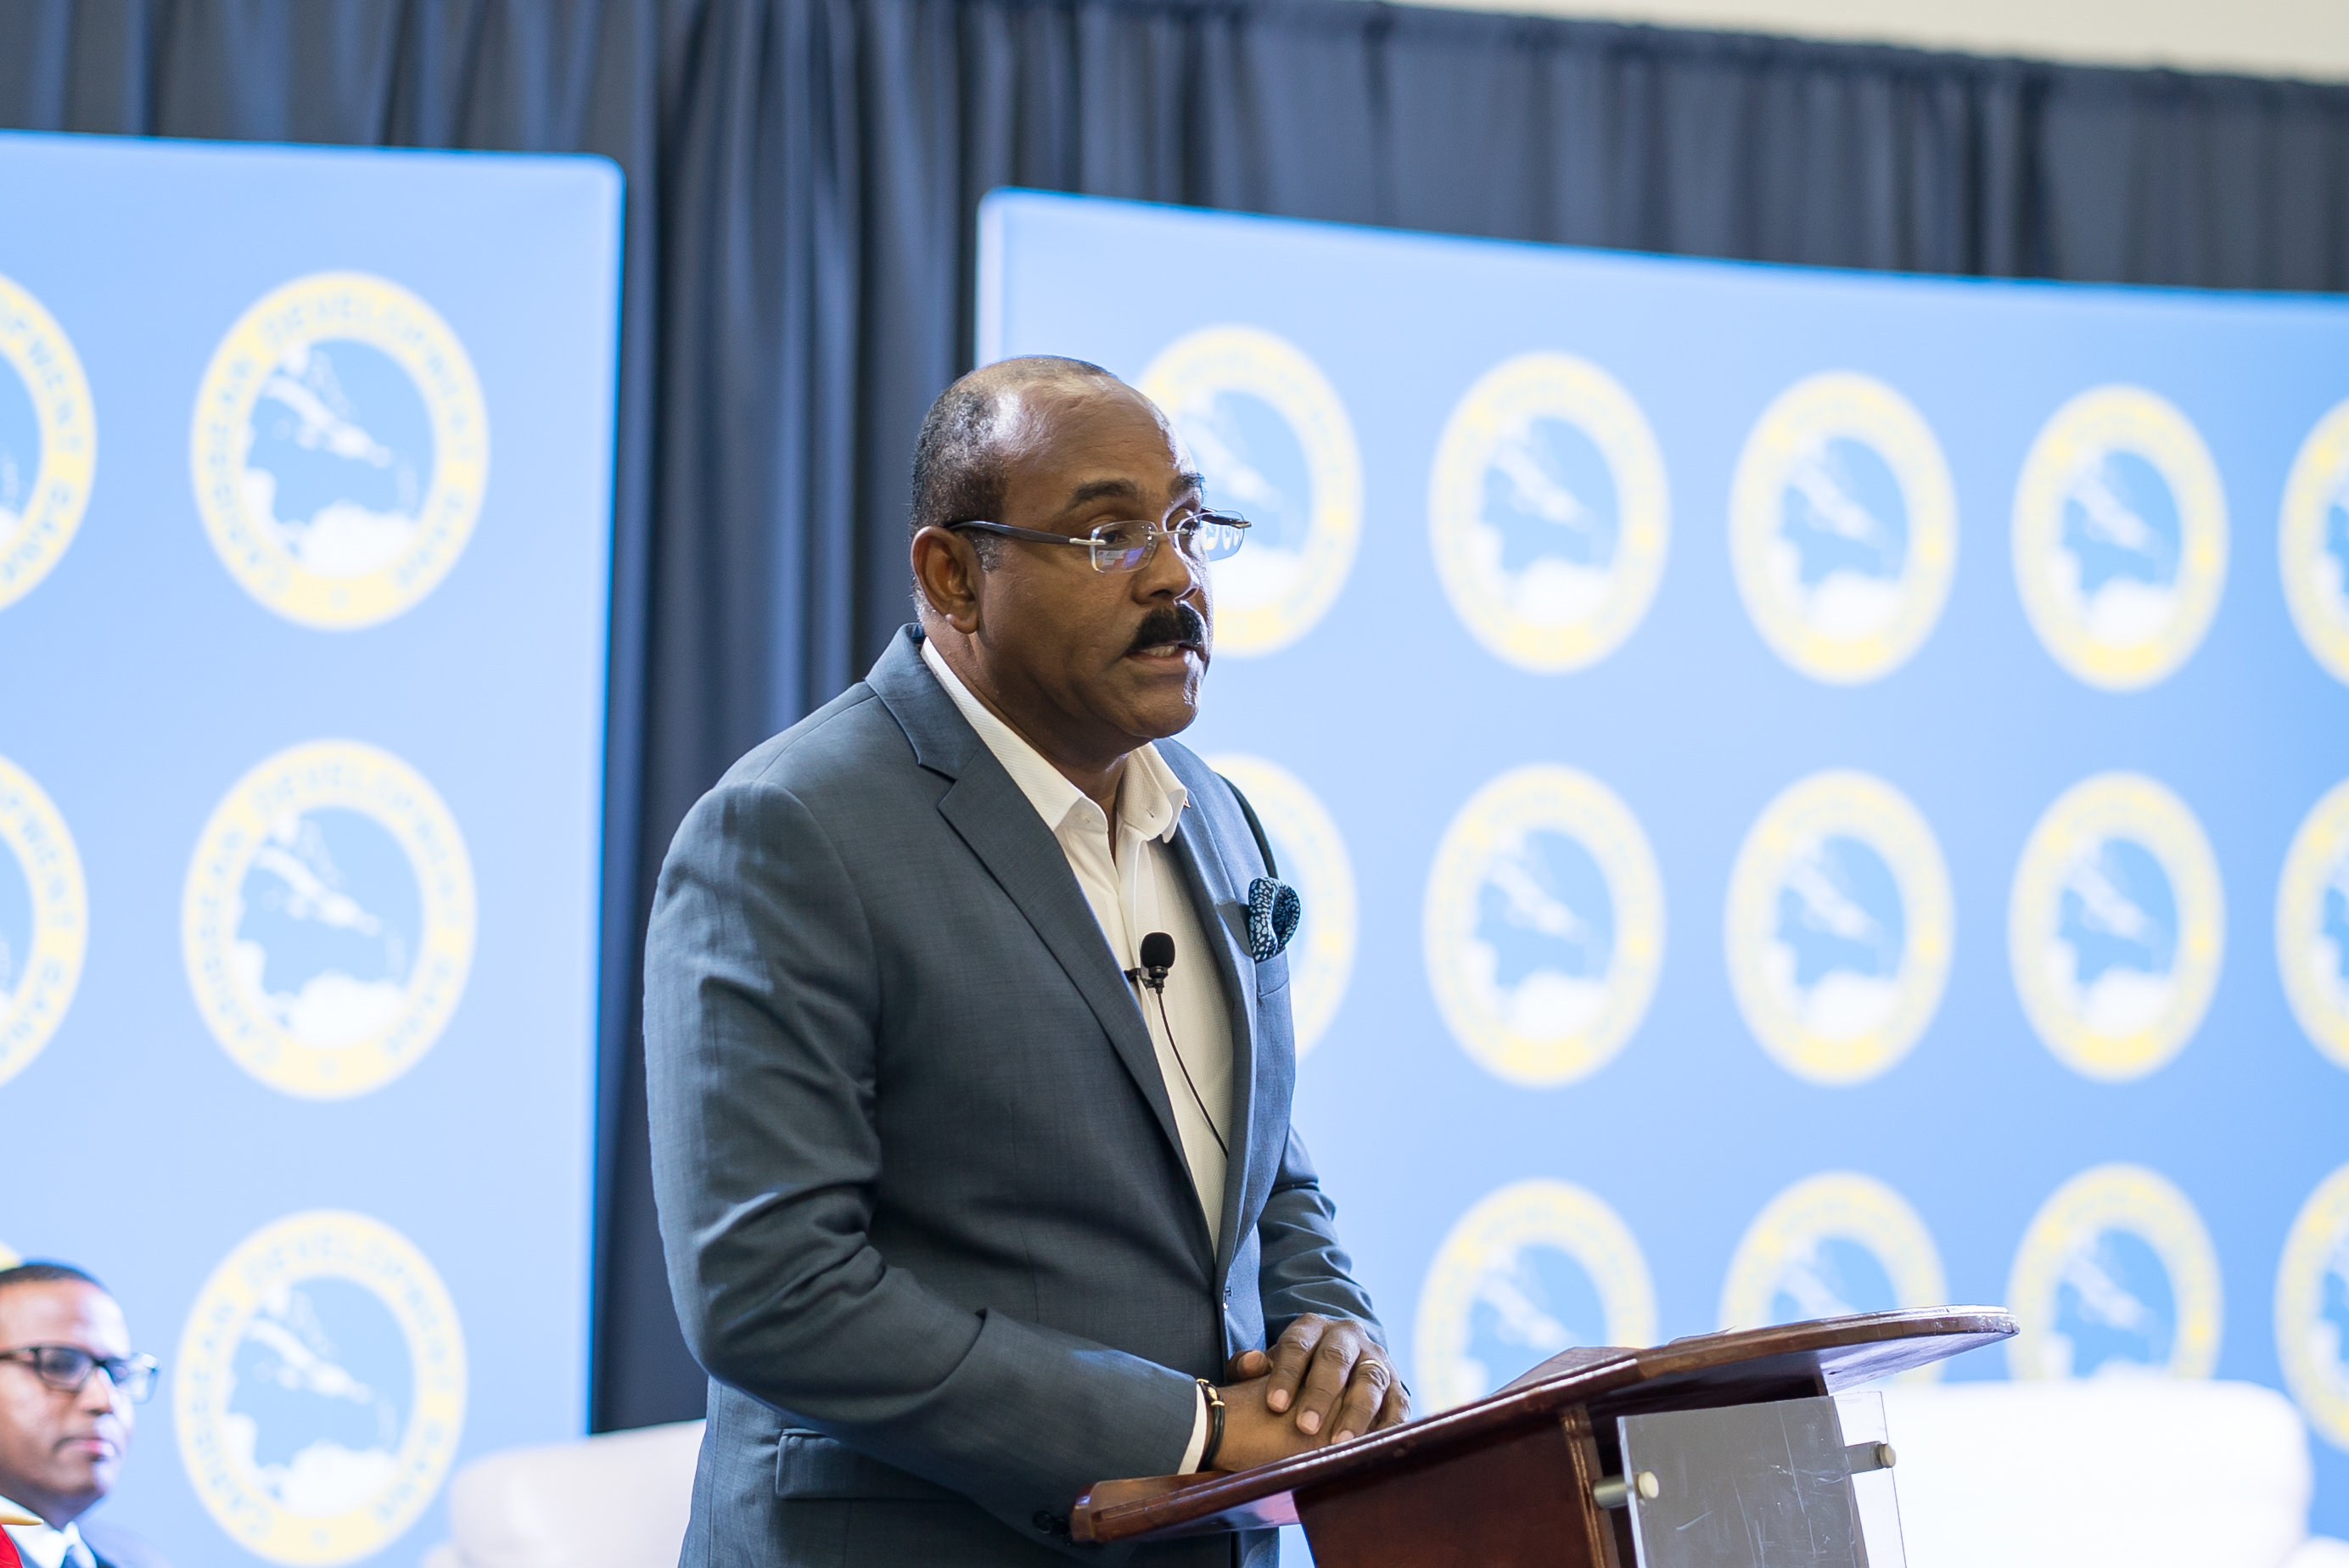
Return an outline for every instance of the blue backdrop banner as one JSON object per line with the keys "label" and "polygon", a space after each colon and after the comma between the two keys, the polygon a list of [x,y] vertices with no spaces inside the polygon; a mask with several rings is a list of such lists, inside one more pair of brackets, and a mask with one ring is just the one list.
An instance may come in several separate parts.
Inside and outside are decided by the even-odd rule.
{"label": "blue backdrop banner", "polygon": [[1293,994],[1304,1060],[1297,1114],[1425,1409],[1472,1399],[1559,1349],[1944,1300],[2010,1304],[2019,1338],[1948,1367],[1950,1378],[2218,1375],[2287,1389],[2316,1434],[2319,1530],[2349,1534],[2349,306],[2336,301],[1928,279],[1646,258],[999,192],[982,211],[979,359],[1050,352],[1096,360],[1148,391],[1180,428],[1217,503],[1256,521],[1246,549],[1216,570],[1217,656],[1193,743],[1253,797],[1305,909]]}
{"label": "blue backdrop banner", "polygon": [[438,1501],[451,1467],[472,1454],[585,1428],[595,972],[619,212],[619,179],[601,160],[210,147],[7,135],[0,144],[0,1254],[69,1259],[103,1276],[166,1371],[104,1518],[138,1532],[179,1563],[413,1562],[444,1528]]}

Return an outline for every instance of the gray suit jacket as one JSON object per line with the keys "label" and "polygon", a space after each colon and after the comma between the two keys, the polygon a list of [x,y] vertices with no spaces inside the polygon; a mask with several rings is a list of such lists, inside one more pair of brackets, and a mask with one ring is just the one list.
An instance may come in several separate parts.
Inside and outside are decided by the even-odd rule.
{"label": "gray suit jacket", "polygon": [[[713,1379],[685,1568],[835,1564],[1042,1564],[1070,1554],[1108,1562],[1230,1563],[1236,1547],[1219,1537],[1109,1552],[1068,1543],[1070,1504],[1093,1480],[1173,1471],[1193,1430],[1195,1384],[1305,1312],[1371,1318],[1289,1115],[1295,1068],[1284,956],[1257,965],[1246,946],[1246,889],[1266,868],[1235,791],[1181,746],[1160,746],[1191,797],[1173,845],[1215,952],[1177,957],[1217,965],[1230,1007],[1235,1091],[1220,1247],[1212,1249],[1143,1019],[1055,839],[923,663],[909,627],[856,687],[742,758],[689,814],[663,866],[648,938],[645,1019],[657,1196],[674,1296],[689,1345]],[[1272,1535],[1241,1539],[1237,1556],[1269,1563]]]}

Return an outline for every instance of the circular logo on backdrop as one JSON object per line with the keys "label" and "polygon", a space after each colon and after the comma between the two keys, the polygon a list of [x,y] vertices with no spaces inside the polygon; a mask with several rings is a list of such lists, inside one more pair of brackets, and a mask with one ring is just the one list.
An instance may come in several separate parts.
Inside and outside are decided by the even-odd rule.
{"label": "circular logo on backdrop", "polygon": [[1951,587],[1957,544],[1957,506],[1948,466],[1928,424],[1901,395],[1879,380],[1856,373],[1830,371],[1800,380],[1772,402],[1746,439],[1733,477],[1731,508],[1732,556],[1741,596],[1766,643],[1793,667],[1818,680],[1851,685],[1878,678],[1904,663],[1932,631]]}
{"label": "circular logo on backdrop", "polygon": [[1316,365],[1288,341],[1257,327],[1220,325],[1186,335],[1162,351],[1144,371],[1139,388],[1164,411],[1204,475],[1209,504],[1242,513],[1252,522],[1244,549],[1213,566],[1216,653],[1250,655],[1276,652],[1309,632],[1334,603],[1351,567],[1361,528],[1362,478],[1356,441],[1344,406]]}
{"label": "circular logo on backdrop", "polygon": [[1649,1346],[1657,1335],[1657,1308],[1650,1272],[1631,1232],[1604,1202],[1580,1187],[1551,1180],[1526,1180],[1502,1188],[1482,1200],[1456,1222],[1439,1246],[1421,1292],[1415,1333],[1415,1386],[1431,1414],[1490,1394],[1549,1357],[1574,1347]]}
{"label": "circular logo on backdrop", "polygon": [[394,756],[357,742],[323,741],[295,747],[269,758],[235,783],[204,827],[187,878],[181,926],[188,975],[201,1012],[218,1042],[246,1071],[281,1091],[305,1098],[342,1099],[379,1088],[410,1068],[435,1042],[460,998],[470,965],[475,928],[474,883],[459,828],[432,787]]}
{"label": "circular logo on backdrop", "polygon": [[1429,513],[1434,558],[1454,612],[1489,651],[1513,665],[1544,674],[1578,669],[1603,658],[1630,634],[1649,608],[1662,572],[1669,537],[1668,491],[1662,454],[1639,407],[1615,378],[1592,363],[1561,354],[1536,352],[1507,360],[1476,381],[1452,413],[1439,442],[1431,479]]}
{"label": "circular logo on backdrop", "polygon": [[68,547],[84,515],[93,482],[97,436],[90,390],[76,352],[60,327],[35,298],[5,275],[0,275],[0,610],[24,596],[46,576]]}
{"label": "circular logo on backdrop", "polygon": [[2178,1189],[2152,1171],[2129,1164],[2107,1164],[2085,1171],[2061,1187],[2033,1217],[2015,1259],[2007,1297],[2019,1328],[2008,1347],[2010,1372],[2019,1379],[2139,1374],[2207,1377],[2217,1365],[2221,1325],[2221,1287],[2215,1248],[2194,1207]]}
{"label": "circular logo on backdrop", "polygon": [[[1947,1299],[1945,1275],[1930,1234],[1919,1214],[1890,1186],[1857,1172],[1827,1172],[1799,1181],[1771,1200],[1741,1237],[1723,1285],[1718,1322],[1726,1330],[1940,1305]],[[1940,1373],[1939,1364],[1925,1370],[1928,1378]]]}
{"label": "circular logo on backdrop", "polygon": [[481,391],[463,346],[429,305],[398,284],[360,273],[323,273],[292,281],[259,301],[236,322],[215,352],[199,389],[191,452],[198,506],[215,551],[242,587],[275,613],[309,627],[339,631],[374,625],[410,609],[448,574],[470,541],[486,484],[490,437]]}
{"label": "circular logo on backdrop", "polygon": [[1432,985],[1447,1026],[1463,1047],[1495,1076],[1527,1088],[1557,1086],[1594,1073],[1623,1047],[1647,1010],[1661,965],[1664,934],[1663,893],[1657,866],[1639,823],[1620,799],[1598,780],[1569,768],[1537,764],[1506,772],[1480,789],[1453,820],[1438,847],[1426,893],[1423,936]]}
{"label": "circular logo on backdrop", "polygon": [[0,1084],[22,1071],[46,1046],[61,1023],[74,996],[86,953],[88,921],[87,889],[74,841],[52,801],[27,775],[0,756]]}
{"label": "circular logo on backdrop", "polygon": [[2344,1166],[2323,1181],[2301,1209],[2287,1237],[2275,1289],[2275,1325],[2279,1357],[2286,1385],[2315,1429],[2338,1448],[2349,1449],[2349,1166]]}
{"label": "circular logo on backdrop", "polygon": [[2024,609],[2042,644],[2065,670],[2092,686],[2114,690],[2138,689],[2164,679],[2194,653],[2217,610],[2226,572],[2228,521],[2217,466],[2195,428],[2174,406],[2144,388],[2111,385],[2082,393],[2059,408],[2028,451],[2018,485],[2013,513],[2014,565]]}
{"label": "circular logo on backdrop", "polygon": [[2121,1081],[2152,1073],[2180,1051],[2199,1026],[2215,990],[2222,957],[2224,914],[2218,863],[2199,823],[2184,802],[2160,784],[2141,775],[2116,772],[2091,777],[2064,793],[2041,819],[2025,844],[2013,884],[2009,922],[2011,963],[2024,1010],[2044,1042],[2064,1064],[2088,1078]]}
{"label": "circular logo on backdrop", "polygon": [[336,1565],[375,1553],[406,1532],[436,1495],[455,1454],[466,1407],[466,1350],[454,1306],[437,1272],[406,1238],[360,1213],[316,1210],[280,1220],[249,1236],[216,1268],[199,1293],[181,1336],[173,1383],[174,1415],[183,1464],[209,1513],[243,1547],[275,1563]]}
{"label": "circular logo on backdrop", "polygon": [[2296,1017],[2312,1041],[2337,1065],[2349,1069],[2349,782],[2330,790],[2303,820],[2287,853],[2278,895],[2276,924],[2278,958],[2286,994]]}
{"label": "circular logo on backdrop", "polygon": [[2349,683],[2349,401],[2326,413],[2302,444],[2287,480],[2280,526],[2281,568],[2286,600],[2297,629],[2311,652],[2335,678]]}
{"label": "circular logo on backdrop", "polygon": [[1246,795],[1274,848],[1281,877],[1298,889],[1304,913],[1296,940],[1288,946],[1290,1006],[1297,1054],[1301,1057],[1317,1043],[1337,1013],[1350,979],[1356,949],[1357,899],[1350,862],[1338,828],[1316,796],[1293,774],[1263,758],[1239,754],[1219,754],[1206,760]]}
{"label": "circular logo on backdrop", "polygon": [[1810,1082],[1852,1084],[1885,1072],[1912,1047],[1938,1008],[1951,962],[1954,918],[1948,872],[1930,825],[1903,795],[1882,780],[1856,771],[1829,771],[1800,780],[1772,801],[1745,837],[1732,873],[1726,913],[1726,949],[1733,988],[1745,1022],[1779,1064]]}

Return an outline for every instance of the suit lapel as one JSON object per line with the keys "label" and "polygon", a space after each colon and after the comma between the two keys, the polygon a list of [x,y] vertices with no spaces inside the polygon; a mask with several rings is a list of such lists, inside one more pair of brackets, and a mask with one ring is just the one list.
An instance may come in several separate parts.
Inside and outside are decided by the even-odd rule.
{"label": "suit lapel", "polygon": [[918,764],[954,780],[938,802],[938,810],[1011,900],[1089,1006],[1146,1101],[1180,1168],[1189,1173],[1163,1074],[1134,995],[1113,957],[1061,848],[1027,797],[965,720],[923,661],[910,630],[893,642],[867,679],[912,741]]}
{"label": "suit lapel", "polygon": [[1220,1281],[1237,1248],[1257,1162],[1251,1158],[1255,1131],[1257,1004],[1253,958],[1239,947],[1225,912],[1244,905],[1229,884],[1227,864],[1195,786],[1185,781],[1193,798],[1182,814],[1173,844],[1201,930],[1209,934],[1229,1018],[1232,1099],[1229,1113],[1228,1150],[1216,1274]]}

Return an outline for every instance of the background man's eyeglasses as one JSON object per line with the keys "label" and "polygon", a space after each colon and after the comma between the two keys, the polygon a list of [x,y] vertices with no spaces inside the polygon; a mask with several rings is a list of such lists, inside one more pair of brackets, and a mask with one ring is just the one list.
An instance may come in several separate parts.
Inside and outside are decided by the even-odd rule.
{"label": "background man's eyeglasses", "polygon": [[1239,550],[1250,521],[1233,513],[1201,511],[1168,525],[1144,520],[1116,521],[1102,524],[1085,535],[1073,537],[991,521],[966,521],[944,524],[948,530],[968,530],[1036,542],[1087,547],[1095,571],[1107,573],[1137,572],[1152,559],[1161,536],[1173,537],[1178,550],[1188,559],[1203,564],[1228,558]]}
{"label": "background man's eyeglasses", "polygon": [[116,1390],[134,1403],[144,1403],[153,1392],[159,1364],[154,1357],[141,1353],[127,1357],[101,1357],[77,1346],[58,1345],[37,1345],[0,1352],[0,1360],[27,1364],[47,1387],[62,1393],[77,1393],[84,1387],[93,1371],[103,1370]]}

